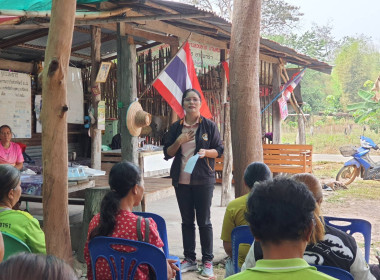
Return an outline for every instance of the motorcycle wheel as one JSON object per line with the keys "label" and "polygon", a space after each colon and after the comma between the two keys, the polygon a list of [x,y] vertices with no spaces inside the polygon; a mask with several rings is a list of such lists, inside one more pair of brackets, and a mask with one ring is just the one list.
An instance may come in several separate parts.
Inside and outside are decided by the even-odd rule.
{"label": "motorcycle wheel", "polygon": [[359,170],[355,165],[351,165],[349,166],[345,166],[341,168],[336,177],[336,181],[340,182],[346,185],[346,186],[352,183],[356,178],[359,174]]}

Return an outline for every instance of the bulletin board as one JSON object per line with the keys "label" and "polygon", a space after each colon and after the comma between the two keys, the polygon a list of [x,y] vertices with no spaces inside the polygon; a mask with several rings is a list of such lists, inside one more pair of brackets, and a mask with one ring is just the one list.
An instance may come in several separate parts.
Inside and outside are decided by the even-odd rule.
{"label": "bulletin board", "polygon": [[31,124],[32,120],[31,109],[31,79],[29,75],[21,73],[0,70],[0,126],[5,124],[10,126],[14,134],[13,138],[31,138]]}

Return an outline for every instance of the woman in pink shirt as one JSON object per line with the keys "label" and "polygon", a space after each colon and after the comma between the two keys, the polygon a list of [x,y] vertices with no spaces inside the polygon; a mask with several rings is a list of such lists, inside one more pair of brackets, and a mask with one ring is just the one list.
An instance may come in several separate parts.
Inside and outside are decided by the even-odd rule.
{"label": "woman in pink shirt", "polygon": [[24,160],[20,146],[16,143],[11,142],[12,137],[12,133],[11,128],[7,125],[4,125],[0,126],[0,143],[1,141],[0,150],[0,164],[8,164],[13,166],[20,170],[22,169]]}

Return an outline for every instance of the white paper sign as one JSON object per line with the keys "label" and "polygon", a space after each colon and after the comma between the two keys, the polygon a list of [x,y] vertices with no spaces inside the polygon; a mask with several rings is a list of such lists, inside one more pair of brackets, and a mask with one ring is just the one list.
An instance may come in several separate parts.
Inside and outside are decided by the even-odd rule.
{"label": "white paper sign", "polygon": [[10,126],[14,134],[14,138],[31,138],[31,79],[29,75],[21,73],[0,70],[0,126],[5,124]]}

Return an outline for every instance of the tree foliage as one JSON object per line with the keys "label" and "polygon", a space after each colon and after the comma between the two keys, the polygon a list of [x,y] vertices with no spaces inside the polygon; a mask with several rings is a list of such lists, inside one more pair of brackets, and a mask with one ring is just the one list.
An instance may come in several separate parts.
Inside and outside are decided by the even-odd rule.
{"label": "tree foliage", "polygon": [[344,107],[351,103],[361,101],[361,97],[356,93],[361,89],[363,89],[363,82],[369,80],[374,80],[377,76],[380,69],[380,57],[379,53],[372,44],[370,39],[362,36],[357,38],[346,38],[338,52],[335,61],[335,65],[332,76],[335,82],[339,84],[337,86],[341,91],[341,101]]}
{"label": "tree foliage", "polygon": [[[295,28],[298,22],[303,15],[300,11],[299,7],[290,4],[283,0],[262,0],[261,17],[261,30],[262,34],[276,34],[288,32]],[[214,12],[220,16],[232,21],[232,14],[233,0],[182,0],[182,2],[192,4],[204,9],[207,9]]]}

